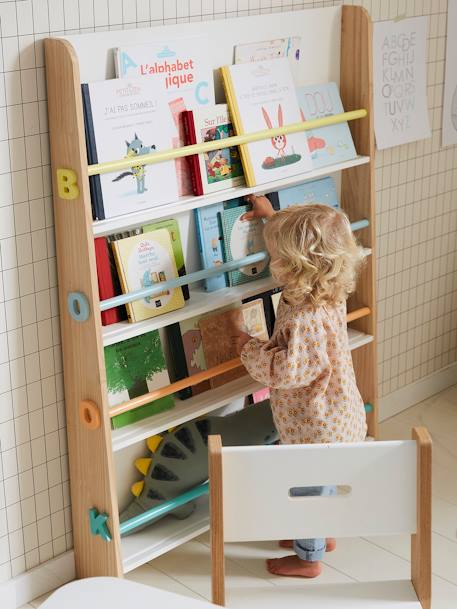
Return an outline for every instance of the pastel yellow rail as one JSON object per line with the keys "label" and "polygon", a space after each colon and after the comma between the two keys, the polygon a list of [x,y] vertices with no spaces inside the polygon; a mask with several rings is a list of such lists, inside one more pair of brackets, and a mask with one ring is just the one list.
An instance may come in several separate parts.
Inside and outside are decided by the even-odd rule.
{"label": "pastel yellow rail", "polygon": [[[327,117],[287,125],[280,127],[230,137],[223,140],[223,147],[236,146],[270,138],[280,135],[297,133],[367,117],[367,110],[360,109]],[[214,141],[161,151],[141,156],[141,165],[146,165],[158,163],[205,152],[220,149],[222,140]],[[133,157],[89,165],[88,170],[89,176],[114,172],[119,170],[128,168],[138,165],[140,158]]]}

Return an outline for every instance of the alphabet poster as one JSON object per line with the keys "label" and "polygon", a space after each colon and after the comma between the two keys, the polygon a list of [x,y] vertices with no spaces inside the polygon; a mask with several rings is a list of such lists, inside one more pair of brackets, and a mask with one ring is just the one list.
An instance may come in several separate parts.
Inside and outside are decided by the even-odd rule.
{"label": "alphabet poster", "polygon": [[396,21],[385,21],[374,23],[373,44],[374,78],[374,120],[377,148],[383,149],[431,137],[427,101],[426,72],[426,44],[428,21],[425,16]]}
{"label": "alphabet poster", "polygon": [[456,68],[457,58],[457,37],[455,33],[457,26],[457,0],[448,0],[447,33],[446,65],[445,76],[444,99],[443,110],[442,133],[442,145],[445,146],[457,144],[457,72]]}

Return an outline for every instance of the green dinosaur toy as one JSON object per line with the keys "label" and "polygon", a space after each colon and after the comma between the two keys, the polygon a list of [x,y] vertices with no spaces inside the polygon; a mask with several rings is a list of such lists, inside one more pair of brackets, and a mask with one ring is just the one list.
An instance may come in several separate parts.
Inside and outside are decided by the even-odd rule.
{"label": "green dinosaur toy", "polygon": [[[267,400],[223,417],[211,416],[185,423],[165,433],[148,438],[147,444],[149,456],[135,460],[135,467],[144,475],[143,479],[133,484],[131,488],[134,498],[127,508],[120,514],[120,521],[123,522],[146,511],[163,502],[173,498],[206,481],[208,477],[208,466],[207,443],[208,435],[217,434],[221,435],[224,445],[250,445],[269,444],[277,441],[278,435],[274,425],[269,401]],[[181,519],[188,517],[195,508],[195,503],[191,502],[171,512],[174,517]],[[138,527],[135,532],[139,530],[145,527]]]}

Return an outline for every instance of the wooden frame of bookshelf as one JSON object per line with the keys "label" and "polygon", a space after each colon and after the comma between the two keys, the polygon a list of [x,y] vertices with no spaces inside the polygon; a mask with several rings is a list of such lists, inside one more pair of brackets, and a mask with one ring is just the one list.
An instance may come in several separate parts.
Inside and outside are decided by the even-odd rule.
{"label": "wooden frame of bookshelf", "polygon": [[[66,39],[47,39],[45,43],[55,222],[69,453],[74,545],[77,577],[109,575],[118,576],[192,538],[208,528],[207,497],[198,499],[196,512],[186,521],[163,520],[146,530],[121,540],[120,536],[113,453],[157,433],[211,411],[240,396],[247,395],[258,388],[258,384],[246,377],[186,401],[178,408],[120,430],[111,431],[106,389],[103,346],[126,338],[130,331],[125,323],[102,329],[93,237],[138,225],[145,221],[180,213],[214,202],[265,190],[265,185],[251,189],[240,187],[208,197],[189,197],[165,207],[152,209],[146,214],[120,217],[96,223],[92,222],[83,114],[81,101],[79,59],[74,47]],[[370,225],[357,232],[361,245],[372,250],[361,276],[357,293],[349,302],[348,309],[357,319],[351,321],[353,356],[357,379],[364,401],[372,404],[372,412],[367,415],[370,435],[376,435],[377,407],[376,336],[374,169],[374,146],[372,112],[371,21],[363,7],[345,6],[341,8],[341,97],[346,110],[368,109],[368,117],[350,123],[355,146],[361,156],[345,164],[311,172],[301,179],[284,180],[268,185],[272,191],[337,171],[342,171],[342,206],[352,221],[368,218]],[[191,298],[187,304],[197,316],[199,309],[211,310],[226,303],[226,297],[215,292],[202,301],[199,290],[191,290]],[[152,320],[132,330],[136,335],[191,316],[186,308]],[[69,293],[84,294],[88,307],[88,318],[84,321],[76,321],[69,312],[67,301]],[[268,289],[268,279],[236,287],[236,300]],[[94,531],[107,525],[111,538],[109,542],[92,533],[89,524],[89,510],[95,509],[92,524]],[[73,172],[62,176],[57,171],[67,167]]]}

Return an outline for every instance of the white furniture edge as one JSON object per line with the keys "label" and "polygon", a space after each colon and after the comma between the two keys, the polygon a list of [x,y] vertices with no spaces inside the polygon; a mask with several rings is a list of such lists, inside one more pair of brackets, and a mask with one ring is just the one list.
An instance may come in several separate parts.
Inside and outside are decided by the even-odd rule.
{"label": "white furniture edge", "polygon": [[223,201],[253,194],[274,192],[288,187],[293,186],[349,168],[369,163],[371,159],[367,156],[358,156],[352,160],[316,169],[304,174],[262,184],[252,187],[242,186],[200,196],[191,196],[181,197],[178,201],[128,214],[93,222],[93,233],[95,237],[104,236],[126,231],[140,225],[163,218],[172,217],[187,211],[208,206]]}

